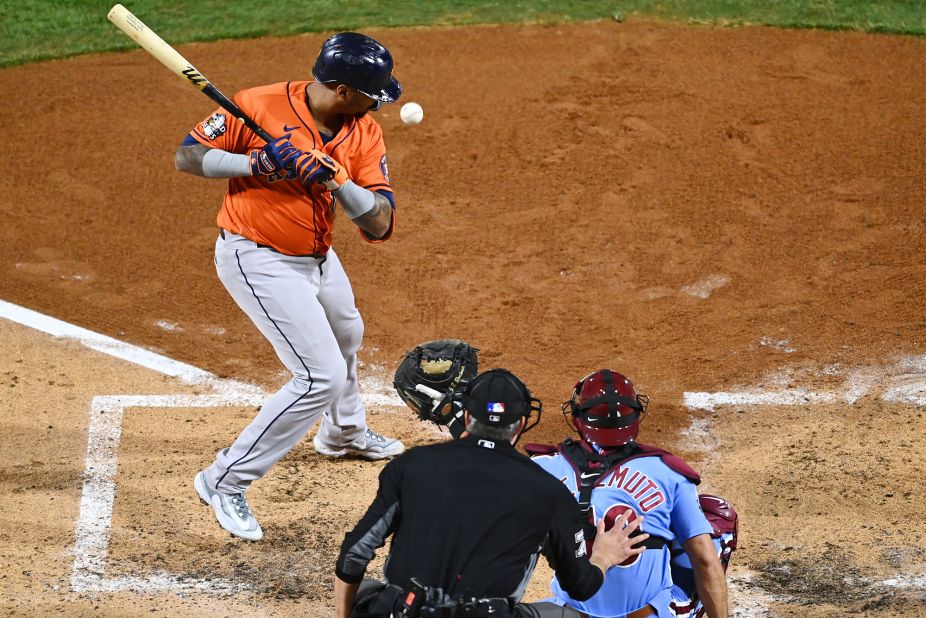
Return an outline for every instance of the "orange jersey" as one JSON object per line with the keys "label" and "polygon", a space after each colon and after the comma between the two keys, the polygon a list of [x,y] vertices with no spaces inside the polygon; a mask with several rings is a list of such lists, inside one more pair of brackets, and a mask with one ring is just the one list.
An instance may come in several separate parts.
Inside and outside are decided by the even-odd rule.
{"label": "orange jersey", "polygon": [[[217,221],[220,227],[289,255],[325,254],[330,248],[335,208],[331,194],[323,185],[314,185],[309,193],[296,178],[247,176],[231,178]],[[392,191],[386,161],[386,152],[380,126],[369,114],[359,117],[345,117],[341,130],[325,144],[308,107],[306,89],[309,81],[285,82],[244,90],[235,95],[234,102],[258,124],[275,138],[291,132],[291,144],[302,150],[318,149],[330,155],[344,166],[353,182],[372,191]],[[265,142],[221,107],[193,129],[190,135],[205,146],[241,154],[263,147]]]}

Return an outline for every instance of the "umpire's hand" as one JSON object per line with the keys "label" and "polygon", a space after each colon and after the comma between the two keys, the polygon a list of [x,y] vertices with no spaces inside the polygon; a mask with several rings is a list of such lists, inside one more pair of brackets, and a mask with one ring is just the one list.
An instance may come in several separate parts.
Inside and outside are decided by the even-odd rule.
{"label": "umpire's hand", "polygon": [[633,547],[650,537],[647,533],[638,534],[631,539],[630,535],[639,528],[643,521],[644,517],[638,517],[627,523],[627,517],[633,515],[632,511],[628,509],[616,519],[613,525],[609,530],[605,530],[605,521],[603,517],[598,521],[597,530],[590,562],[601,570],[604,575],[610,567],[621,563],[645,551],[645,547],[639,546]]}

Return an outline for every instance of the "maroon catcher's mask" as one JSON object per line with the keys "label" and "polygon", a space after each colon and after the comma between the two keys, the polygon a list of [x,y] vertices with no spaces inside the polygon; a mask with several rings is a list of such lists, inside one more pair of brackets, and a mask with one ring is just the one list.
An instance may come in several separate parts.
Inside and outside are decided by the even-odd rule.
{"label": "maroon catcher's mask", "polygon": [[603,447],[619,447],[634,441],[638,435],[640,422],[644,416],[649,401],[647,397],[636,393],[632,383],[622,374],[606,369],[602,369],[587,376],[576,384],[571,399],[565,402],[562,407],[563,413],[571,415],[571,422],[584,441]]}

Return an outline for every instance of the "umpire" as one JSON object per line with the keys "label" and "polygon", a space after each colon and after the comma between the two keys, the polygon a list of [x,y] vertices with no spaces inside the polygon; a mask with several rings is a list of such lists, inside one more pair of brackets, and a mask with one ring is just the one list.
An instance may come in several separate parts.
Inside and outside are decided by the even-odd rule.
{"label": "umpire", "polygon": [[[337,618],[440,617],[535,617],[579,615],[547,603],[519,604],[542,548],[563,587],[576,599],[588,599],[600,588],[606,569],[644,551],[630,546],[648,537],[642,533],[629,539],[642,517],[625,527],[619,522],[606,532],[600,527],[592,556],[587,556],[579,506],[565,486],[513,448],[522,433],[539,423],[542,406],[515,375],[502,368],[477,375],[460,394],[467,430],[460,439],[411,449],[386,465],[380,475],[377,496],[355,528],[345,536],[336,565],[335,598]],[[385,581],[363,579],[367,566],[389,535],[393,536],[385,571]],[[537,419],[528,426],[534,411]]]}

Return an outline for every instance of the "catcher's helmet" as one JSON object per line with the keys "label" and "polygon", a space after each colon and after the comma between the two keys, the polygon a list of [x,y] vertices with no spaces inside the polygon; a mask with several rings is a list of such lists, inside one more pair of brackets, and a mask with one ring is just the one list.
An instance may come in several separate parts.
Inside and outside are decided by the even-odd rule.
{"label": "catcher's helmet", "polygon": [[[540,400],[533,397],[527,387],[517,376],[505,369],[494,369],[482,373],[467,384],[461,395],[462,407],[480,422],[492,426],[507,426],[526,418],[530,424],[522,431],[524,433],[538,424],[542,413],[542,404]],[[533,412],[537,412],[537,417],[531,424],[530,420]]]}
{"label": "catcher's helmet", "polygon": [[708,494],[699,494],[699,503],[702,510],[712,528],[712,537],[721,541],[721,560],[724,570],[726,570],[733,552],[737,549],[738,531],[738,515],[731,505],[721,497]]}
{"label": "catcher's helmet", "polygon": [[399,99],[402,89],[397,79],[393,77],[393,59],[389,51],[381,44],[372,38],[355,32],[342,32],[332,36],[323,43],[313,68],[313,77],[320,83],[342,83],[381,103],[392,103]]}
{"label": "catcher's helmet", "polygon": [[571,414],[571,422],[582,438],[586,442],[605,447],[618,447],[635,441],[639,431],[640,422],[645,413],[649,401],[647,397],[636,393],[632,383],[622,374],[606,369],[602,369],[587,376],[576,384],[571,398],[562,405],[563,414]]}

